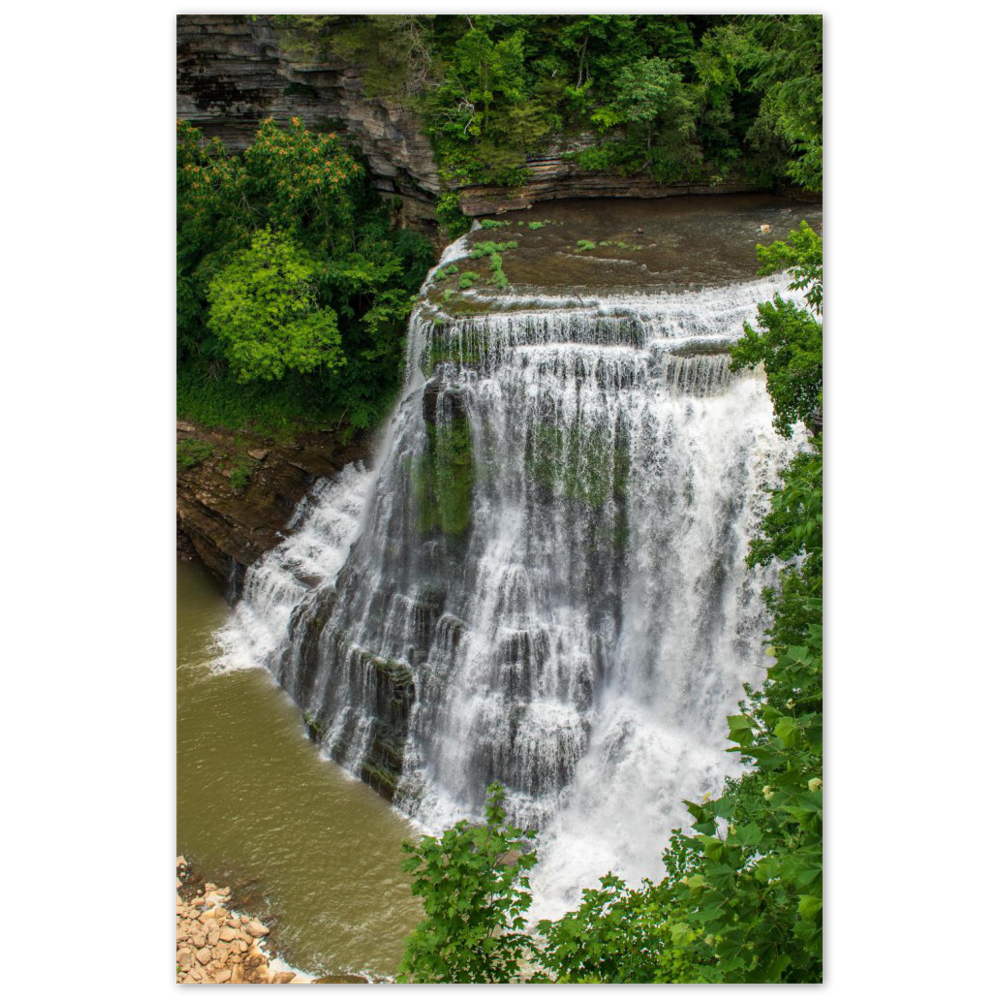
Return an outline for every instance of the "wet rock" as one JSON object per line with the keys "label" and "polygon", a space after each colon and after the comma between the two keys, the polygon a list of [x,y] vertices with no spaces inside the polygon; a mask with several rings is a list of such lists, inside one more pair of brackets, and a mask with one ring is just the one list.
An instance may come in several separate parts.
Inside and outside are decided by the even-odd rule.
{"label": "wet rock", "polygon": [[[372,441],[363,437],[345,445],[339,431],[316,431],[297,435],[289,445],[261,437],[245,443],[246,436],[219,429],[186,424],[187,431],[178,426],[178,442],[194,438],[213,447],[213,455],[191,468],[177,470],[177,495],[178,554],[184,559],[196,555],[216,577],[230,587],[229,599],[235,599],[245,568],[277,542],[297,505],[318,477],[332,476],[350,462],[364,459],[371,453]],[[249,484],[241,492],[235,489],[229,477],[235,463],[246,460],[248,446],[265,456],[254,463]],[[210,883],[204,889],[210,893],[218,887]],[[228,895],[228,890],[219,890],[216,895]]]}
{"label": "wet rock", "polygon": [[265,936],[269,933],[269,929],[258,920],[252,920],[247,925],[246,930],[252,937],[257,938]]}

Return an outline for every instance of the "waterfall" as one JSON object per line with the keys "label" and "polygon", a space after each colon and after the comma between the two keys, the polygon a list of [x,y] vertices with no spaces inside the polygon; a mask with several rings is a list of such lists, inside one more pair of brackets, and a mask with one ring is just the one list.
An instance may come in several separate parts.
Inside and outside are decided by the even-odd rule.
{"label": "waterfall", "polygon": [[[265,664],[301,707],[322,749],[431,831],[480,811],[488,782],[504,783],[515,821],[540,829],[540,865],[535,869],[536,915],[556,915],[577,902],[579,889],[612,868],[631,881],[656,874],[672,828],[687,822],[682,800],[717,790],[737,764],[724,750],[727,714],[734,713],[745,683],[761,680],[762,572],[745,567],[749,541],[766,507],[766,491],[803,440],[784,441],[772,430],[770,402],[760,374],[731,375],[725,350],[759,301],[788,290],[783,278],[771,278],[657,295],[493,298],[488,310],[457,318],[442,313],[425,294],[410,320],[408,382],[371,469],[351,466],[304,501],[286,540],[247,572],[242,600],[222,638],[228,664]],[[461,240],[447,251],[444,263],[465,253]]]}

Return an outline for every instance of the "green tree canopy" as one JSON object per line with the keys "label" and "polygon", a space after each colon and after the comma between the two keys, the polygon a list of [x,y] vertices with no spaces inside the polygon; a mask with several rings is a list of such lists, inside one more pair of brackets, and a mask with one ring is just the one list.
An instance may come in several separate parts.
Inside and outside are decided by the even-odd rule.
{"label": "green tree canopy", "polygon": [[335,311],[317,304],[317,279],[322,266],[285,233],[264,229],[253,235],[250,248],[242,251],[212,279],[208,292],[209,308],[208,326],[223,342],[225,354],[241,382],[279,379],[289,370],[306,374],[321,366],[331,370],[345,365]]}
{"label": "green tree canopy", "polygon": [[803,220],[799,229],[791,233],[788,242],[776,241],[769,246],[757,246],[762,275],[788,268],[792,276],[791,288],[806,290],[807,309],[803,309],[776,294],[772,302],[758,304],[757,328],[744,323],[744,335],[732,351],[732,370],[740,371],[763,363],[769,392],[773,401],[775,427],[785,436],[790,435],[793,424],[800,421],[810,425],[821,420],[822,398],[822,326],[818,319],[822,309],[822,240]]}

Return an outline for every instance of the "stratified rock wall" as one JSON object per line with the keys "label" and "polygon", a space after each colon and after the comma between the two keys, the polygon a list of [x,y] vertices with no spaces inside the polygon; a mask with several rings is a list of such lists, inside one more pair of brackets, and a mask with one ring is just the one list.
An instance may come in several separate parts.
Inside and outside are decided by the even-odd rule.
{"label": "stratified rock wall", "polygon": [[283,123],[297,115],[311,130],[345,130],[358,145],[372,171],[377,189],[387,197],[400,198],[401,223],[419,228],[428,227],[434,218],[434,201],[441,188],[429,139],[421,130],[419,119],[411,110],[384,99],[368,99],[363,92],[363,66],[333,58],[325,63],[301,63],[281,46],[278,33],[263,16],[254,21],[245,15],[179,15],[177,21],[177,114],[234,150],[247,148],[260,121],[270,116]]}
{"label": "stratified rock wall", "polygon": [[[434,209],[437,196],[446,187],[436,168],[431,144],[415,111],[384,98],[366,98],[363,85],[364,65],[332,57],[323,63],[302,63],[282,43],[282,35],[262,16],[254,20],[246,15],[179,15],[177,25],[178,116],[202,128],[206,135],[219,137],[232,151],[247,148],[261,119],[271,116],[282,123],[297,115],[311,129],[322,130],[342,129],[356,142],[371,169],[376,187],[386,197],[396,199],[397,223],[432,234],[436,227]],[[546,149],[527,158],[528,181],[517,188],[471,186],[460,190],[461,208],[470,217],[525,208],[536,202],[574,198],[655,198],[689,194],[725,194],[757,190],[754,186],[736,181],[715,185],[661,185],[646,177],[629,177],[583,170],[565,157],[565,153],[595,145],[599,141],[594,135],[560,136]]]}

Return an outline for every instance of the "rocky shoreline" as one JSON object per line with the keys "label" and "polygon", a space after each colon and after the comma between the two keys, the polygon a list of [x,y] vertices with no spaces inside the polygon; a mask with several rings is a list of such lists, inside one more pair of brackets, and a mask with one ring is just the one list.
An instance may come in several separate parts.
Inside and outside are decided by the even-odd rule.
{"label": "rocky shoreline", "polygon": [[258,920],[229,909],[230,889],[207,882],[199,888],[195,885],[195,895],[189,899],[182,898],[181,890],[185,885],[192,886],[188,864],[183,857],[178,857],[176,864],[176,977],[177,983],[240,984],[267,984],[308,983],[313,981],[297,972],[278,969],[276,960],[263,949],[270,930]]}

